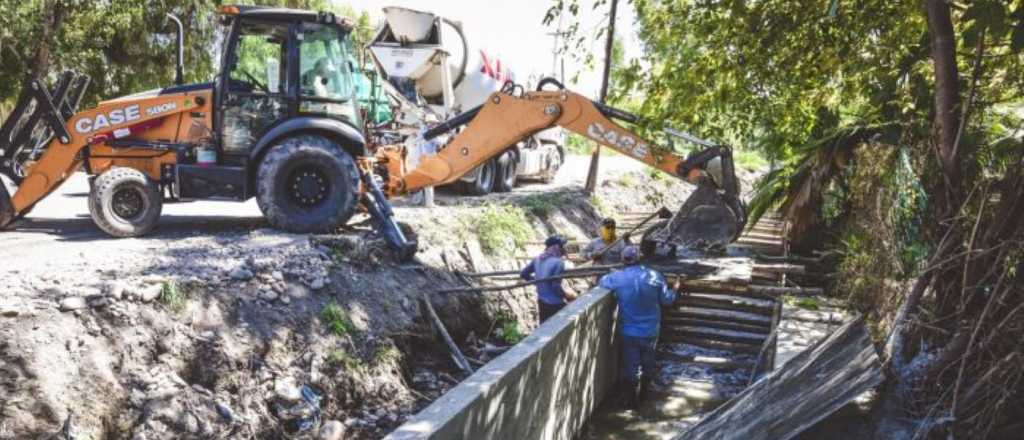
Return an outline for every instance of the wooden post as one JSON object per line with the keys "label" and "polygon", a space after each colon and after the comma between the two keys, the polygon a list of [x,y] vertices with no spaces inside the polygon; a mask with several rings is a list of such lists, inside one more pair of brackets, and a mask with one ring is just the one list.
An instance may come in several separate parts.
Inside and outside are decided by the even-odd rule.
{"label": "wooden post", "polygon": [[424,294],[422,298],[428,312],[428,316],[434,326],[441,335],[449,350],[457,366],[466,373],[472,373],[473,369],[471,365],[461,352],[448,332],[433,307],[431,303],[428,295]]}
{"label": "wooden post", "polygon": [[[618,0],[611,0],[608,30],[605,49],[605,60],[603,71],[602,85],[599,98],[601,103],[606,103],[610,77],[610,72],[612,61],[612,55],[614,43],[615,25]],[[596,187],[601,144],[597,144],[592,156],[585,186],[585,195],[592,195]]]}

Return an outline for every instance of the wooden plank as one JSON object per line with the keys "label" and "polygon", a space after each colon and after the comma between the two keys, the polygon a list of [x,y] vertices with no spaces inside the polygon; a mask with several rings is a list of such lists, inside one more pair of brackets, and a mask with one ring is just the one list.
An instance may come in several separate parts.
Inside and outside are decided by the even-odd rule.
{"label": "wooden plank", "polygon": [[695,425],[676,436],[675,440],[723,440],[728,439],[771,440],[789,440],[836,411],[863,393],[879,385],[884,379],[878,358],[862,319],[857,319],[845,325],[828,337],[794,358],[772,374],[760,380],[709,414]]}
{"label": "wooden plank", "polygon": [[690,326],[718,328],[719,329],[741,331],[751,333],[760,333],[766,335],[769,333],[769,325],[755,325],[740,323],[729,321],[724,321],[703,319],[683,318],[667,317],[662,320],[662,326],[673,327]]}
{"label": "wooden plank", "polygon": [[726,330],[703,327],[667,327],[662,330],[662,335],[673,335],[686,336],[730,343],[756,345],[759,350],[768,335],[761,333],[753,333],[730,330]]}
{"label": "wooden plank", "polygon": [[660,339],[666,342],[679,342],[688,344],[703,348],[715,350],[736,352],[738,353],[757,354],[759,351],[759,345],[739,344],[717,341],[682,335],[669,334],[664,336]]}
{"label": "wooden plank", "polygon": [[772,306],[763,306],[751,305],[726,299],[704,298],[688,295],[680,297],[676,303],[676,307],[690,307],[709,308],[723,310],[738,311],[769,316],[772,314]]}
{"label": "wooden plank", "polygon": [[664,316],[670,318],[678,317],[683,318],[690,318],[705,319],[734,322],[755,325],[770,325],[771,321],[771,317],[762,315],[743,312],[689,307],[684,307],[671,310],[666,309]]}

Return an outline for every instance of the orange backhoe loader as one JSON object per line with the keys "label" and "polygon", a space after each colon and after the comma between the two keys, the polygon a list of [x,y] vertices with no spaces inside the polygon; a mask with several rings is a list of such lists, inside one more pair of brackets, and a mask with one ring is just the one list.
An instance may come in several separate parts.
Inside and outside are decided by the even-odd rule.
{"label": "orange backhoe loader", "polygon": [[[0,183],[0,227],[10,225],[80,168],[90,176],[89,212],[99,228],[116,237],[145,235],[157,224],[163,202],[193,199],[255,199],[271,226],[294,232],[326,232],[345,224],[361,204],[380,233],[403,255],[412,255],[417,247],[396,224],[387,198],[450,182],[527,136],[554,125],[569,129],[650,165],[698,185],[698,190],[670,220],[648,239],[687,246],[699,241],[732,242],[745,224],[745,210],[739,200],[729,147],[712,146],[688,158],[659,151],[608,118],[635,122],[635,117],[572,93],[550,78],[541,82],[536,92],[525,93],[514,85],[492,95],[486,103],[446,121],[426,133],[428,139],[459,129],[436,155],[421,158],[416,169],[406,169],[405,153],[399,146],[367,151],[353,88],[351,24],[328,13],[250,6],[221,7],[221,23],[228,27],[219,74],[209,83],[182,85],[182,28],[178,22],[177,85],[101,102],[95,109],[74,112],[90,79],[72,72],[61,75],[52,89],[39,81],[29,82],[0,129],[0,172],[17,188],[12,194]],[[559,90],[540,90],[551,83]]]}

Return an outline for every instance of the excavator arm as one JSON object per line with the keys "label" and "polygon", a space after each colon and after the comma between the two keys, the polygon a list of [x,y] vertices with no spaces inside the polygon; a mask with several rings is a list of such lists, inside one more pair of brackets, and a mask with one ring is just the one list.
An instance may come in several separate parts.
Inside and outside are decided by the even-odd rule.
{"label": "excavator arm", "polygon": [[[635,116],[601,104],[563,88],[559,90],[541,90],[519,94],[496,92],[482,105],[448,120],[424,133],[427,140],[465,125],[465,129],[455,134],[438,154],[421,158],[418,166],[402,176],[392,176],[387,191],[393,196],[427,187],[450,183],[522,139],[539,131],[556,126],[572,131],[639,161],[697,186],[697,190],[669,222],[653,235],[660,241],[685,246],[692,246],[701,242],[725,244],[734,240],[742,230],[746,220],[745,209],[740,201],[730,148],[714,145],[688,157],[660,149],[611,119],[613,118],[635,123]],[[721,173],[716,182],[706,166],[717,159],[721,159]]]}

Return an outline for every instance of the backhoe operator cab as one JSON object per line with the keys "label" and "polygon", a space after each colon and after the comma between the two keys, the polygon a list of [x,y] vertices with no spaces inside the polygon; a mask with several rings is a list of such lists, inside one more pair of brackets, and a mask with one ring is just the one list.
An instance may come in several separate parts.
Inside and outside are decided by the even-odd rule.
{"label": "backhoe operator cab", "polygon": [[[101,102],[95,109],[74,113],[89,80],[83,75],[65,72],[51,89],[38,80],[26,84],[15,108],[0,128],[0,171],[16,188],[12,194],[0,184],[0,228],[24,214],[79,168],[92,175],[88,209],[97,225],[112,236],[123,237],[143,235],[156,226],[164,201],[216,198],[244,201],[254,196],[271,226],[294,232],[328,231],[344,224],[352,215],[358,203],[374,196],[360,196],[361,164],[366,152],[356,105],[349,23],[329,13],[249,6],[225,6],[220,9],[222,23],[227,29],[220,71],[212,83],[181,85],[160,89]],[[179,45],[179,70],[182,63]]]}

